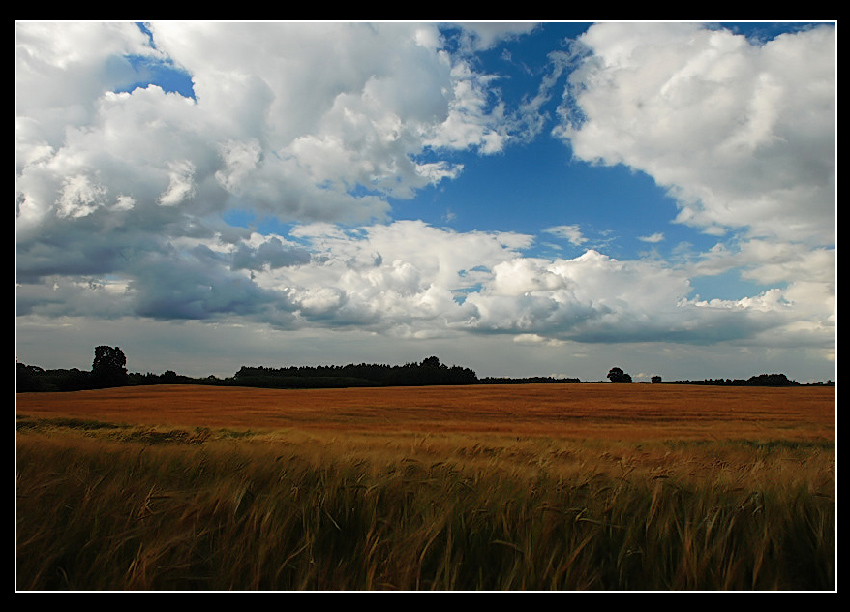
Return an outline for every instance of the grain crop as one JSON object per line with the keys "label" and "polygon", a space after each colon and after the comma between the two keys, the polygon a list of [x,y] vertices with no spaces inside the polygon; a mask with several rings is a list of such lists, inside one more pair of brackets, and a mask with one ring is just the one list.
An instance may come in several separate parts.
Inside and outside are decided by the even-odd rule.
{"label": "grain crop", "polygon": [[569,591],[774,590],[835,590],[835,396],[833,387],[762,388],[585,383],[444,387],[277,390],[183,385],[120,388],[66,393],[16,394],[16,588],[20,590],[314,591],[319,590]]}

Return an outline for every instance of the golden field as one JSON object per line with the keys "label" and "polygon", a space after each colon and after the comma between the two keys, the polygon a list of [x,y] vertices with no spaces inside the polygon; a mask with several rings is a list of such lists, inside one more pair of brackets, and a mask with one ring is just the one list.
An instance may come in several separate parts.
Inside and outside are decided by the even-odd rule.
{"label": "golden field", "polygon": [[16,394],[17,429],[16,586],[21,590],[831,590],[835,588],[835,387],[730,387],[667,384],[549,383],[543,384],[284,390],[196,385],[157,385],[74,392]]}
{"label": "golden field", "polygon": [[191,385],[156,385],[58,393],[17,393],[17,413],[40,417],[67,416],[155,425],[222,427],[261,429],[293,428],[315,430],[441,433],[495,433],[525,436],[638,440],[778,440],[793,441],[834,440],[835,387],[730,387],[674,384],[549,383],[543,384],[405,387],[290,390]]}

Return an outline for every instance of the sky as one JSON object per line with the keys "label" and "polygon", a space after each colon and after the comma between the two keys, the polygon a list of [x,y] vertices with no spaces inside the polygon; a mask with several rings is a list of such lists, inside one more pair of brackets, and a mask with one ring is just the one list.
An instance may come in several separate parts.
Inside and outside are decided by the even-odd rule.
{"label": "sky", "polygon": [[227,22],[18,22],[15,27],[16,361],[43,367],[90,369],[96,345],[119,346],[126,355],[128,371],[229,377],[243,365],[405,364],[436,354],[444,364],[470,367],[481,377],[550,376],[602,381],[611,367],[620,367],[637,381],[739,378],[778,372],[800,382],[835,380],[836,324],[836,39],[834,22]]}

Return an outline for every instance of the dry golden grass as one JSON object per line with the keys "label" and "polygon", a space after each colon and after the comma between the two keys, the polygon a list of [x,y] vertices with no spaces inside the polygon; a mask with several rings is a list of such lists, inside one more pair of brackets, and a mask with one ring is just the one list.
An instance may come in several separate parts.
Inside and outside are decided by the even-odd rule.
{"label": "dry golden grass", "polygon": [[772,440],[803,441],[834,440],[835,387],[728,387],[692,385],[583,383],[573,384],[490,385],[290,390],[181,385],[144,386],[61,393],[17,393],[17,414],[34,416],[66,416],[157,425],[376,432],[486,433],[563,438],[643,441],[660,440]]}
{"label": "dry golden grass", "polygon": [[295,391],[199,386],[130,387],[71,393],[18,394],[16,587],[23,590],[834,590],[835,539],[834,387],[722,388],[681,385],[585,384],[308,390]]}

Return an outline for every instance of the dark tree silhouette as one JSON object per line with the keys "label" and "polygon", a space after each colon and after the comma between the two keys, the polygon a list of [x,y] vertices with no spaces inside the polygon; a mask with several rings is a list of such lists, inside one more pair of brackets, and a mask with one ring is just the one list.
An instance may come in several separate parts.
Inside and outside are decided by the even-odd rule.
{"label": "dark tree silhouette", "polygon": [[411,362],[403,365],[369,364],[365,363],[340,366],[292,366],[285,368],[252,367],[244,366],[235,374],[233,381],[241,385],[276,387],[322,387],[427,385],[474,384],[478,382],[475,372],[470,369],[455,365],[449,366],[442,363],[438,357],[431,356],[418,363]]}
{"label": "dark tree silhouette", "polygon": [[618,383],[621,382],[626,382],[630,383],[632,380],[629,374],[623,372],[621,368],[617,367],[613,367],[606,376],[612,382]]}
{"label": "dark tree silhouette", "polygon": [[126,367],[126,357],[119,347],[98,346],[95,350],[95,355],[92,366],[92,381],[95,386],[101,387],[118,386],[127,384],[128,380],[128,375]]}
{"label": "dark tree silhouette", "polygon": [[421,367],[440,368],[445,368],[446,366],[442,364],[437,356],[431,356],[424,359],[421,363]]}

